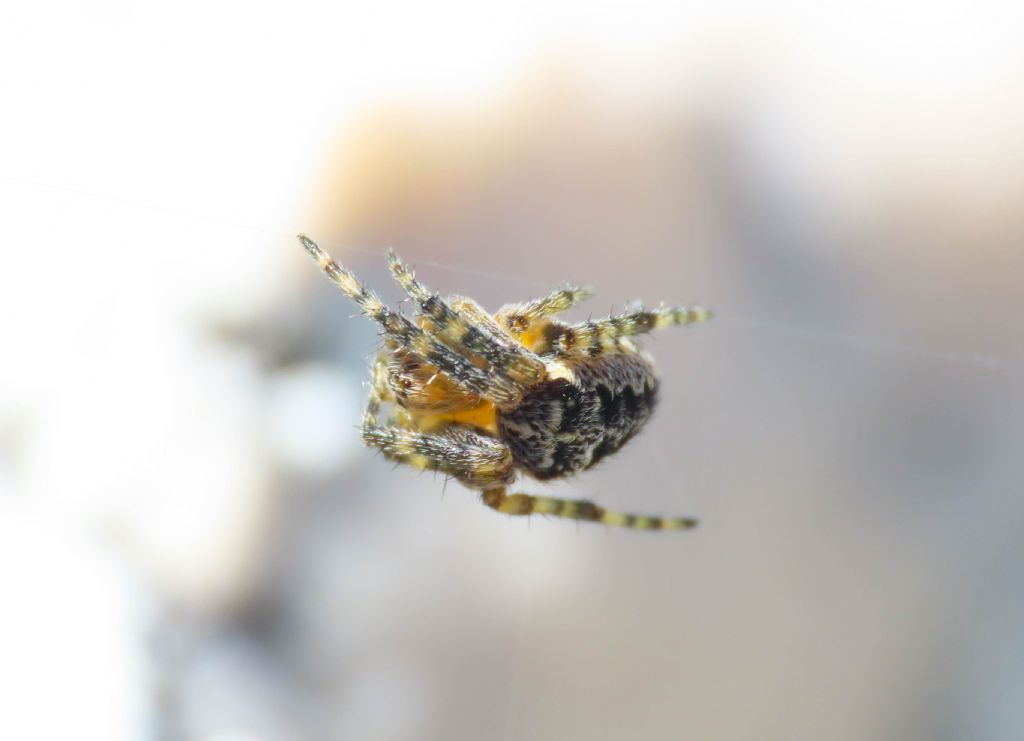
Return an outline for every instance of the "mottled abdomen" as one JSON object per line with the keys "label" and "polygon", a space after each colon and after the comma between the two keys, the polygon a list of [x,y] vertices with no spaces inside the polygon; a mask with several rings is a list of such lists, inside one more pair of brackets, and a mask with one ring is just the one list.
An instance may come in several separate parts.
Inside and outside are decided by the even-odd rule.
{"label": "mottled abdomen", "polygon": [[550,378],[529,389],[518,406],[514,410],[500,412],[498,416],[499,434],[511,450],[516,465],[540,480],[568,475],[586,469],[627,442],[648,420],[655,404],[658,383],[651,361],[643,354],[621,354],[577,361],[567,365],[575,377],[574,383],[562,378]]}

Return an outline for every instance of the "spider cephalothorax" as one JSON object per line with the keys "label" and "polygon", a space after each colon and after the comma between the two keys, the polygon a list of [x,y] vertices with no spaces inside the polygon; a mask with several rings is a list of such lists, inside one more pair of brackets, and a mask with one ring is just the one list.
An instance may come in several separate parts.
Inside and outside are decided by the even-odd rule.
{"label": "spider cephalothorax", "polygon": [[589,290],[568,286],[529,303],[506,306],[492,316],[469,298],[453,297],[446,301],[426,289],[394,254],[388,254],[391,272],[419,307],[416,323],[390,308],[307,237],[299,235],[300,241],[329,277],[383,329],[384,345],[375,362],[370,396],[361,426],[364,442],[389,458],[415,467],[442,472],[481,492],[485,504],[511,515],[545,514],[650,530],[691,528],[696,519],[639,516],[608,511],[591,502],[507,493],[518,471],[546,481],[582,471],[614,452],[638,432],[651,415],[659,383],[650,357],[630,338],[657,328],[706,321],[710,312],[699,307],[640,309],[599,320],[567,325],[552,317],[590,296]]}

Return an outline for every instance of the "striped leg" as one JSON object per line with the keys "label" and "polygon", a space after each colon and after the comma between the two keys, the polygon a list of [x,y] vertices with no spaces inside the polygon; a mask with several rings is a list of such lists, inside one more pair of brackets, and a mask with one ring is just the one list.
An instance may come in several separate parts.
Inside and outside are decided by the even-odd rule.
{"label": "striped leg", "polygon": [[617,350],[622,339],[666,327],[704,322],[710,318],[712,312],[700,306],[687,307],[666,307],[650,310],[637,310],[599,320],[595,320],[572,325],[562,325],[557,327],[551,340],[553,349],[562,356],[582,354],[596,356]]}
{"label": "striped leg", "polygon": [[578,520],[598,522],[614,526],[645,530],[680,530],[691,529],[697,525],[697,520],[690,518],[666,518],[635,515],[608,511],[592,502],[585,500],[570,500],[533,496],[521,493],[509,494],[506,487],[502,486],[485,490],[482,494],[484,503],[497,511],[512,515],[542,514]]}
{"label": "striped leg", "polygon": [[449,297],[449,302],[453,310],[483,330],[487,331],[495,342],[499,343],[504,348],[522,348],[495,320],[479,303],[468,297],[454,295]]}
{"label": "striped leg", "polygon": [[468,486],[479,489],[503,484],[511,481],[514,474],[511,451],[500,440],[459,427],[451,427],[439,434],[426,434],[403,428],[401,418],[391,416],[386,427],[378,422],[382,402],[389,399],[389,389],[382,388],[376,376],[363,416],[361,429],[364,442],[367,446],[379,450],[389,459],[420,469],[438,471],[454,477]]}
{"label": "striped leg", "polygon": [[452,427],[439,434],[424,434],[396,427],[384,427],[364,422],[362,433],[365,444],[381,451],[387,458],[416,468],[442,472],[455,478],[470,487],[478,489],[509,483],[513,475],[511,453],[505,445],[495,438],[477,434],[463,428]]}
{"label": "striped leg", "polygon": [[442,341],[419,328],[402,315],[387,308],[375,294],[360,283],[351,272],[333,260],[310,239],[303,235],[299,235],[299,240],[329,278],[337,284],[345,294],[359,305],[364,314],[378,323],[384,331],[385,337],[396,345],[418,355],[470,392],[500,404],[510,401],[499,389],[495,390],[487,373],[445,345]]}
{"label": "striped leg", "polygon": [[388,252],[389,266],[395,278],[406,292],[417,302],[423,315],[429,319],[428,331],[441,339],[446,345],[466,358],[479,357],[486,361],[489,374],[495,386],[517,400],[523,389],[532,385],[543,378],[544,364],[542,360],[518,344],[501,343],[488,327],[479,325],[455,309],[435,293],[428,290],[415,276],[412,270],[392,252]]}
{"label": "striped leg", "polygon": [[498,311],[497,316],[499,323],[518,336],[529,331],[532,326],[582,302],[592,295],[592,289],[584,287],[565,286],[542,298],[519,304],[508,305]]}

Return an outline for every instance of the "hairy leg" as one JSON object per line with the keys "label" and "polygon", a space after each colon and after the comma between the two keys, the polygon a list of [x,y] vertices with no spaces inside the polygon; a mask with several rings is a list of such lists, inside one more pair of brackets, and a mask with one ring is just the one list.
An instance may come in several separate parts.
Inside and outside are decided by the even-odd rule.
{"label": "hairy leg", "polygon": [[426,434],[395,426],[381,426],[376,423],[377,408],[371,410],[369,404],[362,426],[362,436],[367,445],[380,451],[389,459],[417,468],[441,472],[453,477],[472,488],[480,489],[510,482],[514,475],[510,450],[498,439],[474,432],[466,428],[454,426],[436,434]]}
{"label": "hairy leg", "polygon": [[495,342],[506,348],[522,347],[479,303],[468,297],[454,295],[449,298],[449,302],[453,310],[477,326],[489,333]]}
{"label": "hairy leg", "polygon": [[588,500],[570,500],[535,496],[519,493],[509,494],[505,486],[486,489],[482,494],[484,503],[497,511],[512,515],[521,515],[542,514],[571,519],[603,523],[607,525],[644,530],[678,530],[691,529],[697,525],[697,520],[690,518],[667,518],[635,515],[609,511]]}
{"label": "hairy leg", "polygon": [[499,310],[497,314],[498,322],[517,335],[527,332],[536,323],[553,316],[574,306],[590,297],[592,293],[591,288],[571,286],[566,286],[555,290],[544,297],[523,303],[508,305]]}
{"label": "hairy leg", "polygon": [[395,278],[406,292],[416,301],[424,317],[429,320],[425,328],[462,356],[469,358],[480,357],[486,362],[488,372],[496,388],[514,398],[518,398],[522,391],[543,378],[544,362],[519,344],[504,343],[493,334],[489,323],[482,325],[455,309],[438,295],[425,287],[415,276],[411,269],[391,251],[389,257],[389,266]]}
{"label": "hairy leg", "polygon": [[468,391],[481,397],[490,399],[499,404],[506,404],[518,397],[508,395],[505,389],[496,388],[486,371],[479,368],[466,358],[458,354],[438,338],[428,333],[397,312],[391,310],[370,290],[361,284],[351,272],[333,260],[310,239],[303,235],[299,235],[299,240],[331,280],[337,284],[345,294],[359,305],[364,314],[375,321],[382,327],[386,339],[390,344],[414,353]]}
{"label": "hairy leg", "polygon": [[549,339],[563,324],[552,318],[560,312],[566,310],[588,298],[592,294],[590,289],[571,286],[567,286],[556,290],[544,297],[527,302],[505,306],[496,313],[495,320],[501,328],[518,342],[538,354],[545,354],[552,350]]}
{"label": "hairy leg", "polygon": [[641,309],[598,320],[594,320],[572,325],[560,325],[554,328],[549,338],[552,349],[560,355],[584,355],[595,356],[618,350],[623,339],[666,327],[692,324],[707,321],[711,315],[710,311],[702,307],[666,307],[650,310]]}

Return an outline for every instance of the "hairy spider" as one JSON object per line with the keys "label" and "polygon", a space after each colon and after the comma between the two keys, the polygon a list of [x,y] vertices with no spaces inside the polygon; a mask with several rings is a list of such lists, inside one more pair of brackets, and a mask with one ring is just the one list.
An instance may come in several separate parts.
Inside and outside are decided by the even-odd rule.
{"label": "hairy spider", "polygon": [[[325,272],[383,330],[384,344],[373,366],[371,391],[361,426],[364,442],[390,459],[421,469],[440,471],[481,492],[485,505],[511,515],[543,514],[647,530],[679,530],[695,527],[696,519],[641,516],[609,511],[590,501],[557,499],[507,491],[519,471],[542,481],[564,477],[589,468],[632,438],[649,419],[656,401],[658,379],[650,356],[630,338],[663,327],[706,321],[711,313],[702,307],[664,307],[651,310],[640,309],[594,321],[568,325],[552,317],[589,297],[589,289],[567,286],[535,301],[505,306],[492,316],[471,299],[454,296],[447,301],[425,288],[393,252],[388,255],[390,271],[419,308],[415,322],[390,308],[304,234],[297,238]],[[388,417],[379,421],[384,406]]]}

